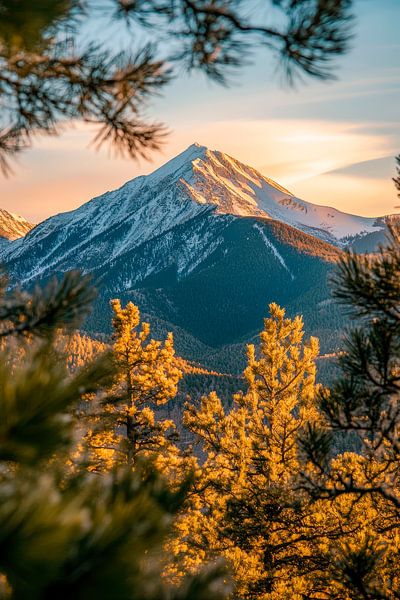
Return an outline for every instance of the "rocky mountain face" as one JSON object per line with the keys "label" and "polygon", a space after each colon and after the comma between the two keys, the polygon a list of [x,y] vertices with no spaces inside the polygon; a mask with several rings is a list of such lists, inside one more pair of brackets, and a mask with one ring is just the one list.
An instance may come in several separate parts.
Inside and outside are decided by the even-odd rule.
{"label": "rocky mountain face", "polygon": [[22,217],[0,208],[0,247],[5,246],[11,241],[15,240],[24,236],[36,225],[30,223]]}
{"label": "rocky mountain face", "polygon": [[289,313],[303,312],[308,331],[320,335],[324,350],[328,351],[338,343],[338,333],[344,319],[330,301],[327,278],[343,247],[381,237],[385,229],[384,218],[374,219],[346,214],[335,209],[305,202],[251,168],[222,153],[195,144],[152,174],[135,178],[118,189],[93,199],[76,210],[51,217],[3,250],[1,258],[6,264],[13,281],[29,285],[70,269],[79,268],[92,274],[100,295],[86,326],[92,332],[109,332],[109,299],[115,297],[136,302],[158,332],[175,331],[178,350],[187,358],[206,361],[228,360],[229,350],[252,337],[261,327],[270,301],[276,301],[287,307]]}

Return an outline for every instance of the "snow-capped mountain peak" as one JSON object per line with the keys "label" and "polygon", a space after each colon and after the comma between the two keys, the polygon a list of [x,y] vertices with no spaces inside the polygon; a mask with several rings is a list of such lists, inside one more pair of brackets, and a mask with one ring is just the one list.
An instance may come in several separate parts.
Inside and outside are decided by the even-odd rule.
{"label": "snow-capped mountain peak", "polygon": [[[350,215],[328,207],[316,205],[297,198],[289,191],[251,167],[221,152],[212,150],[198,144],[193,144],[180,154],[147,176],[136,177],[118,189],[95,198],[75,210],[53,216],[37,226],[24,237],[9,244],[2,252],[2,259],[9,263],[18,262],[21,268],[20,280],[29,281],[61,267],[81,266],[85,270],[97,269],[113,262],[157,239],[167,245],[178,228],[185,228],[186,233],[196,223],[202,222],[201,230],[188,237],[185,252],[176,260],[179,274],[188,272],[201,262],[218,243],[215,231],[233,219],[250,218],[278,221],[340,247],[357,238],[382,232],[385,227],[384,220]],[[145,264],[136,278],[146,276],[166,260],[161,250],[154,259],[158,266]],[[29,231],[31,224],[19,225]]]}
{"label": "snow-capped mountain peak", "polygon": [[171,159],[146,177],[149,183],[154,184],[164,180],[172,175],[176,180],[181,175],[183,176],[188,174],[192,167],[192,165],[195,161],[204,160],[206,156],[210,151],[206,147],[201,145],[196,142],[191,145],[175,157]]}
{"label": "snow-capped mountain peak", "polygon": [[300,199],[283,187],[251,167],[221,152],[211,150],[198,144],[193,144],[176,157],[145,178],[150,185],[171,183],[180,184],[193,201],[199,204],[216,206],[216,213],[229,214],[245,217],[261,217],[275,219],[339,245],[344,245],[349,238],[383,230],[384,224],[382,218],[369,218],[345,213],[334,208],[315,204]]}
{"label": "snow-capped mountain peak", "polygon": [[0,239],[5,240],[15,240],[24,236],[34,227],[34,224],[30,223],[22,217],[13,213],[11,213],[4,209],[0,209]]}
{"label": "snow-capped mountain peak", "polygon": [[6,243],[1,250],[1,259],[9,271],[11,284],[29,285],[76,268],[92,274],[99,293],[90,327],[97,331],[106,331],[110,320],[109,299],[115,297],[136,302],[146,316],[158,320],[160,327],[177,327],[202,343],[218,347],[253,334],[261,325],[268,302],[276,301],[294,312],[301,305],[307,312],[310,326],[318,329],[327,316],[320,312],[329,300],[327,276],[341,252],[336,246],[345,246],[351,238],[370,246],[384,231],[384,221],[349,215],[332,208],[312,204],[297,198],[290,192],[254,169],[223,153],[195,144],[151,174],[133,179],[118,189],[96,197],[75,210],[53,216],[37,226],[25,236]]}
{"label": "snow-capped mountain peak", "polygon": [[152,189],[157,195],[159,189],[167,190],[174,187],[175,200],[179,203],[183,196],[198,205],[213,207],[216,213],[233,215],[243,217],[260,217],[278,220],[335,244],[342,246],[355,237],[384,230],[383,218],[370,218],[344,213],[334,208],[315,204],[302,200],[280,185],[251,167],[222,152],[212,150],[195,142],[181,153],[147,176],[135,178],[115,193],[128,189],[131,196],[139,196],[143,199],[143,189]]}

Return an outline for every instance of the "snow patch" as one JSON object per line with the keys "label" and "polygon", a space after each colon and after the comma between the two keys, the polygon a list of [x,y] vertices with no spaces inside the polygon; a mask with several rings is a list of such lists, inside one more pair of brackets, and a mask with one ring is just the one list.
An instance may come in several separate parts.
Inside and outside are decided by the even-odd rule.
{"label": "snow patch", "polygon": [[274,245],[269,239],[266,235],[263,229],[258,224],[254,224],[253,227],[254,229],[258,230],[265,244],[272,252],[276,258],[280,263],[284,269],[288,272],[292,280],[296,279],[287,266],[283,258],[277,249]]}

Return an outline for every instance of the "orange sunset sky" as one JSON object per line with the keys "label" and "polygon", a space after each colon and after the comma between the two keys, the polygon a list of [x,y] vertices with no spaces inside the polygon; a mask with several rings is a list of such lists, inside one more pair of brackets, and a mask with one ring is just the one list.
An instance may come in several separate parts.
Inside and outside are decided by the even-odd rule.
{"label": "orange sunset sky", "polygon": [[273,58],[255,57],[255,63],[236,75],[228,88],[220,87],[205,80],[203,76],[182,76],[170,85],[163,97],[155,99],[148,108],[148,115],[166,123],[171,130],[162,152],[153,154],[150,162],[138,162],[113,156],[106,148],[98,152],[89,147],[94,131],[80,123],[68,125],[60,138],[38,138],[34,147],[20,158],[10,179],[0,179],[1,207],[37,222],[53,214],[74,208],[93,197],[120,185],[138,175],[150,172],[194,142],[225,152],[256,168],[300,197],[312,202],[331,205],[345,211],[371,216],[399,212],[399,203],[391,178],[395,173],[394,156],[400,152],[399,98],[400,81],[398,24],[400,20],[400,0],[358,0],[356,33],[350,53],[337,61],[337,80],[332,82],[309,81],[289,90],[275,72]]}

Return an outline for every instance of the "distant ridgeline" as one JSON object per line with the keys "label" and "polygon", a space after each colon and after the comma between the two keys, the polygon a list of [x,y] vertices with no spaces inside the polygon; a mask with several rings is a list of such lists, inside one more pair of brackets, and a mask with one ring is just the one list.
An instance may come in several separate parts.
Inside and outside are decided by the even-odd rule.
{"label": "distant ridgeline", "polygon": [[111,330],[110,298],[119,297],[123,303],[131,301],[138,305],[144,319],[151,321],[153,336],[164,336],[168,330],[174,333],[177,352],[181,356],[220,373],[241,373],[245,362],[245,343],[256,340],[272,300],[285,307],[288,315],[303,314],[306,335],[313,334],[320,338],[322,354],[334,352],[339,346],[345,320],[342,310],[331,301],[328,279],[335,263],[344,248],[351,247],[358,251],[372,251],[385,239],[385,217],[375,219],[346,214],[335,209],[305,202],[251,168],[222,153],[194,144],[180,155],[150,175],[135,178],[117,190],[96,198],[73,211],[54,216],[39,224],[23,237],[0,246],[1,259],[8,269],[12,282],[27,286],[46,281],[55,274],[78,268],[91,273],[99,294],[92,314],[84,326],[90,335],[109,334]]}

